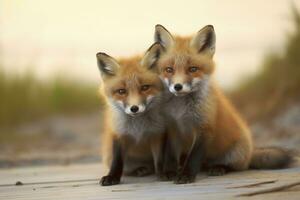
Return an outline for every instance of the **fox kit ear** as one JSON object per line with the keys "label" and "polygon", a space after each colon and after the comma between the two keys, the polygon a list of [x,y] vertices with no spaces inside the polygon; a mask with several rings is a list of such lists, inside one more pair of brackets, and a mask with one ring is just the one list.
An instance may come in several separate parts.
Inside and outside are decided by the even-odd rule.
{"label": "fox kit ear", "polygon": [[166,52],[165,51],[164,47],[159,43],[157,42],[155,42],[146,52],[141,62],[141,65],[149,69],[153,69],[155,66],[162,53]]}
{"label": "fox kit ear", "polygon": [[161,44],[164,48],[168,50],[168,49],[174,45],[174,40],[172,36],[168,30],[166,28],[159,24],[158,23],[155,27],[155,34],[154,38],[155,42],[157,42]]}
{"label": "fox kit ear", "polygon": [[214,28],[212,25],[207,25],[198,32],[192,39],[190,44],[192,48],[196,49],[198,53],[204,53],[212,57],[214,57],[213,56],[215,52],[215,48],[216,38]]}
{"label": "fox kit ear", "polygon": [[102,75],[106,75],[111,76],[115,75],[119,67],[119,65],[115,59],[104,53],[100,52],[96,54],[98,67],[101,72]]}

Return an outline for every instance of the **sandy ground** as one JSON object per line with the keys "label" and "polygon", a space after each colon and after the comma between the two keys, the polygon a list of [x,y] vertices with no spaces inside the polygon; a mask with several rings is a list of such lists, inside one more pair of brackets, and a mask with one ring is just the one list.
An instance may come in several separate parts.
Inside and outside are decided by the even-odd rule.
{"label": "sandy ground", "polygon": [[46,119],[25,124],[13,130],[11,133],[15,137],[8,137],[7,141],[2,141],[0,147],[0,167],[6,167],[24,165],[38,165],[55,163],[66,164],[77,162],[88,162],[100,160],[99,150],[100,144],[100,117],[99,113],[92,113],[90,114],[75,116],[59,116]]}

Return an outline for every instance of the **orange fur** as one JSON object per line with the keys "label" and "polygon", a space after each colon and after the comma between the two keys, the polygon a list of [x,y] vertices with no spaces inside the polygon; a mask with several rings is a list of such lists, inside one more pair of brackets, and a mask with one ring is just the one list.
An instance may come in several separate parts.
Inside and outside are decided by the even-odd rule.
{"label": "orange fur", "polygon": [[[206,145],[207,162],[215,164],[229,164],[231,168],[240,170],[248,167],[250,161],[253,148],[252,145],[252,140],[249,129],[245,123],[219,88],[215,82],[211,79],[210,83],[208,95],[202,104],[198,109],[205,119],[206,123],[200,122],[199,120],[199,125],[194,128],[194,134],[203,133],[203,135]],[[162,77],[171,78],[177,76],[182,77],[183,82],[190,82],[195,78],[203,78],[204,75],[211,75],[214,71],[214,63],[211,57],[200,54],[190,47],[191,37],[181,37],[177,36],[173,38],[175,42],[173,47],[166,52],[157,62],[157,66]],[[183,154],[187,154],[189,153],[193,138],[191,137],[187,137],[181,140],[183,144]],[[172,66],[176,72],[173,74],[166,73],[165,68],[169,66]],[[194,73],[188,73],[188,67],[195,66],[200,69]],[[226,154],[231,154],[233,158],[229,158],[225,161],[221,160],[226,157]],[[241,152],[242,156],[233,157]]]}
{"label": "orange fur", "polygon": [[[235,109],[216,84],[212,77],[215,66],[213,59],[216,39],[213,26],[209,25],[202,28],[194,37],[183,37],[177,36],[173,37],[162,25],[156,25],[155,40],[160,46],[156,45],[155,48],[160,50],[161,53],[155,62],[161,77],[169,88],[170,92],[176,95],[185,95],[195,91],[192,87],[197,87],[197,82],[202,84],[198,91],[203,92],[201,102],[195,107],[186,107],[193,110],[187,111],[182,109],[185,114],[192,113],[201,115],[198,124],[193,122],[190,128],[184,130],[191,130],[194,137],[190,137],[188,133],[179,134],[171,134],[170,139],[174,141],[174,138],[179,137],[177,144],[181,143],[180,151],[184,155],[188,155],[196,135],[200,133],[201,140],[204,140],[205,144],[206,164],[211,166],[218,165],[223,165],[235,170],[244,170],[250,167],[257,168],[280,168],[288,165],[293,161],[292,154],[279,148],[272,148],[254,149],[251,133],[247,125]],[[179,111],[180,116],[176,116],[177,110],[168,109],[172,112],[171,118],[175,117],[177,123],[182,123],[181,120],[186,120]],[[188,126],[187,123],[195,117],[192,115],[181,126]],[[174,87],[178,84],[186,87],[184,92],[184,87],[179,88]],[[195,102],[194,98],[187,104]],[[177,98],[177,101],[185,102]],[[172,105],[177,103],[174,101]],[[205,83],[201,82],[202,79]]]}
{"label": "orange fur", "polygon": [[[158,149],[162,141],[162,135],[158,134],[147,138],[143,138],[138,142],[131,138],[118,133],[116,129],[116,123],[118,123],[113,113],[112,109],[113,109],[109,102],[109,98],[126,103],[129,99],[133,97],[142,101],[146,101],[147,97],[151,95],[156,96],[163,90],[162,84],[157,74],[146,68],[141,66],[141,57],[136,56],[129,58],[123,58],[118,60],[120,67],[114,76],[103,77],[102,83],[100,87],[100,94],[105,101],[105,104],[103,112],[103,124],[101,133],[101,153],[103,158],[103,162],[108,166],[110,166],[112,159],[112,145],[115,138],[122,140],[124,145],[128,147],[127,154],[126,156],[141,162],[145,161],[153,162],[151,146],[157,146]],[[128,94],[122,95],[117,94],[116,90],[123,88],[129,91]],[[141,85],[152,85],[147,91],[140,91]],[[125,173],[129,173],[129,170],[125,169]]]}

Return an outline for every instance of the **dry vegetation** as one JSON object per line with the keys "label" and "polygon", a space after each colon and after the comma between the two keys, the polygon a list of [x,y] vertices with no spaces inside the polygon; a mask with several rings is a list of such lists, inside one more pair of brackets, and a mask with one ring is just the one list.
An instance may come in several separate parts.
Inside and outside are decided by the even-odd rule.
{"label": "dry vegetation", "polygon": [[74,162],[83,162],[90,159],[97,160],[99,155],[97,155],[99,146],[98,141],[100,115],[101,101],[97,94],[97,85],[66,78],[58,77],[45,81],[38,80],[33,74],[29,72],[24,75],[19,75],[8,74],[3,71],[0,65],[0,150],[2,153],[0,156],[0,167],[39,164],[61,163]]}
{"label": "dry vegetation", "polygon": [[97,86],[82,82],[59,77],[44,82],[37,80],[37,78],[29,72],[27,74],[18,76],[5,73],[0,67],[0,127],[3,128],[19,125],[20,123],[51,116],[55,114],[64,114],[85,113],[98,108],[99,106],[99,100],[97,96]]}
{"label": "dry vegetation", "polygon": [[231,96],[234,102],[250,122],[254,122],[260,120],[270,120],[274,116],[283,111],[292,104],[299,102],[300,98],[300,15],[296,8],[293,8],[293,17],[295,32],[287,36],[287,41],[281,54],[273,52],[269,54],[264,60],[261,67],[261,71],[253,76],[242,82],[231,94]]}

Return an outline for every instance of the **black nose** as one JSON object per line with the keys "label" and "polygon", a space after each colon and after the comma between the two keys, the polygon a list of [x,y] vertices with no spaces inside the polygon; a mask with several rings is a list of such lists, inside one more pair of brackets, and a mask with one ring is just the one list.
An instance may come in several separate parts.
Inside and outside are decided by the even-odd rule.
{"label": "black nose", "polygon": [[175,84],[174,88],[177,92],[178,91],[182,90],[183,86],[180,84]]}
{"label": "black nose", "polygon": [[134,113],[136,113],[139,109],[139,107],[135,105],[131,106],[130,110]]}

